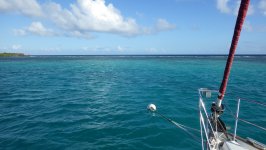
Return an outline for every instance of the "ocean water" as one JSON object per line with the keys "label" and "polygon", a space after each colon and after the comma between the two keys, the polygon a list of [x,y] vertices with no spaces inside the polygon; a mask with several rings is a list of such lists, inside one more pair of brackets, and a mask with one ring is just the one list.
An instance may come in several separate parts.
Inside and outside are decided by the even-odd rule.
{"label": "ocean water", "polygon": [[[201,149],[200,143],[194,139],[190,135],[154,114],[148,112],[146,108],[149,103],[154,103],[160,113],[182,124],[199,129],[198,108],[198,93],[197,89],[203,87],[213,89],[218,89],[222,78],[226,57],[222,56],[34,56],[22,58],[0,58],[0,149],[130,149],[180,149],[193,150]],[[241,97],[266,103],[266,56],[237,56],[234,62],[224,103],[235,112],[236,98]],[[239,117],[265,127],[266,123],[265,107],[241,101],[240,113]],[[249,125],[239,122],[238,135],[251,137],[266,144],[266,132]],[[228,132],[233,132],[234,122],[226,117],[231,117],[225,113],[222,117],[227,125],[232,127]],[[193,133],[199,137],[199,133]]]}

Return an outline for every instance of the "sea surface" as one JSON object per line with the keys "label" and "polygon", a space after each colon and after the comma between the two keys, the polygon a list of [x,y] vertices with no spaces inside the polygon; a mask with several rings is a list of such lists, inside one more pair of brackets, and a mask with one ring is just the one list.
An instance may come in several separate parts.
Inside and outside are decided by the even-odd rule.
{"label": "sea surface", "polygon": [[[125,150],[140,149],[176,149],[197,150],[201,149],[201,144],[187,133],[154,114],[147,111],[147,104],[154,103],[157,107],[157,111],[177,122],[199,130],[198,103],[198,88],[219,89],[226,60],[226,56],[30,56],[32,57],[0,58],[0,150],[11,149],[39,149],[59,150],[64,149],[90,149],[95,150],[110,149],[121,149]],[[266,99],[266,56],[236,56],[233,66],[224,102],[231,109],[235,112],[236,101],[238,97],[250,99],[265,103]],[[240,113],[239,117],[266,128],[266,108],[246,101],[241,101]],[[250,137],[266,144],[266,132],[239,121],[238,136]],[[233,132],[234,122],[226,109],[222,118],[227,126],[232,128],[228,132]],[[200,135],[197,131],[193,133],[200,139]],[[216,94],[212,98],[216,100]]]}

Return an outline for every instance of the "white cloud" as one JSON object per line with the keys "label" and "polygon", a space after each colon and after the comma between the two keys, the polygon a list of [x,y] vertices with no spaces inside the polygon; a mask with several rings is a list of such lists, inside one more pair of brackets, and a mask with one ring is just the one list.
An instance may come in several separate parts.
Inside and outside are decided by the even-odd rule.
{"label": "white cloud", "polygon": [[24,15],[29,16],[39,17],[43,15],[40,4],[35,0],[0,0],[0,11],[7,12],[15,12],[20,13]]}
{"label": "white cloud", "polygon": [[119,45],[118,44],[117,49],[119,52],[122,52],[126,49],[121,46]]}
{"label": "white cloud", "polygon": [[176,28],[176,25],[169,23],[167,20],[160,18],[158,20],[157,18],[155,25],[152,27],[148,27],[144,28],[143,26],[142,30],[143,34],[154,34],[159,32],[172,30]]}
{"label": "white cloud", "polygon": [[15,44],[11,46],[11,49],[14,50],[18,50],[22,48],[22,46],[17,44]]}
{"label": "white cloud", "polygon": [[51,29],[49,29],[43,26],[44,25],[40,22],[32,22],[29,26],[23,29],[14,29],[13,31],[15,35],[20,36],[25,36],[23,35],[31,34],[43,36],[51,36],[55,35],[54,31]]}
{"label": "white cloud", "polygon": [[[238,0],[235,5],[234,11],[234,15],[238,15],[239,8],[240,6],[241,0]],[[250,3],[248,10],[247,15],[252,15],[254,12],[254,6],[251,4]]]}
{"label": "white cloud", "polygon": [[104,52],[108,52],[121,53],[126,52],[124,51],[130,52],[130,47],[123,46],[119,45],[115,46],[108,47],[104,46],[93,46],[95,47],[88,46],[84,46],[80,48],[81,50],[91,52],[100,52],[100,53]]}
{"label": "white cloud", "polygon": [[54,34],[52,30],[50,29],[45,28],[41,22],[32,22],[31,24],[27,29],[27,31],[33,34],[35,34],[43,36],[49,36]]}
{"label": "white cloud", "polygon": [[231,10],[228,5],[229,0],[217,0],[217,8],[220,12],[225,13],[230,13],[231,11]]}
{"label": "white cloud", "polygon": [[254,26],[254,22],[252,25],[250,22],[251,21],[245,21],[244,26],[243,24],[243,29],[249,32],[254,32],[261,33],[266,32],[266,25],[264,24],[255,24]]}
{"label": "white cloud", "polygon": [[49,19],[57,25],[57,26],[66,30],[87,31],[100,32],[104,32],[115,33],[129,36],[139,34],[141,29],[137,24],[135,20],[131,18],[124,18],[121,14],[119,10],[115,8],[112,4],[105,4],[105,0],[78,0],[77,3],[70,5],[70,9],[64,9],[58,4],[53,2],[47,3],[44,8],[48,12],[52,12],[48,14]]}
{"label": "white cloud", "polygon": [[151,47],[151,48],[146,49],[148,52],[153,53],[159,52],[158,51],[158,49],[156,48]]}
{"label": "white cloud", "polygon": [[266,0],[261,0],[259,3],[259,8],[265,16],[266,14]]}
{"label": "white cloud", "polygon": [[60,52],[62,49],[59,47],[50,47],[48,48],[41,48],[40,50],[48,52]]}
{"label": "white cloud", "polygon": [[6,47],[1,45],[0,48],[0,52],[8,52],[10,49]]}
{"label": "white cloud", "polygon": [[57,33],[53,30],[49,28],[47,28],[40,22],[33,22],[27,27],[25,27],[21,29],[14,29],[13,32],[16,36],[23,36],[31,34],[33,35],[46,36],[59,36],[74,37],[86,39],[91,39],[95,37],[88,32],[83,32],[75,30],[66,31],[62,31],[59,33]]}
{"label": "white cloud", "polygon": [[64,8],[58,3],[50,1],[42,4],[35,0],[0,0],[0,11],[9,12],[16,12],[23,15],[37,18],[50,22],[52,22],[55,26],[54,30],[57,30],[56,34],[52,29],[45,28],[41,22],[33,22],[30,26],[23,29],[15,29],[14,32],[15,35],[26,35],[30,33],[42,36],[49,36],[53,35],[75,37],[89,39],[93,37],[91,34],[94,32],[98,32],[116,34],[124,36],[134,36],[155,33],[174,29],[176,26],[163,19],[158,19],[156,23],[153,27],[143,27],[137,24],[136,20],[132,18],[124,17],[118,9],[114,7],[111,3],[106,3],[105,0],[78,0],[70,5],[69,8]]}
{"label": "white cloud", "polygon": [[245,21],[243,26],[243,30],[244,28],[245,30],[250,32],[253,31],[253,28],[250,22],[249,21]]}
{"label": "white cloud", "polygon": [[71,31],[62,33],[62,35],[64,35],[70,37],[76,37],[78,38],[91,39],[95,37],[93,36],[88,32],[82,32],[75,30],[77,31]]}
{"label": "white cloud", "polygon": [[156,23],[155,28],[157,31],[163,31],[175,29],[177,27],[175,25],[168,22],[167,20],[163,19],[158,19]]}
{"label": "white cloud", "polygon": [[[241,1],[242,0],[233,0],[235,1],[227,0],[217,0],[217,9],[222,13],[230,14],[234,13],[232,14],[237,15],[238,13]],[[247,15],[252,15],[254,12],[255,11],[253,6],[254,5],[250,4],[248,10]]]}
{"label": "white cloud", "polygon": [[255,10],[253,5],[251,3],[248,9],[247,15],[251,15],[254,14]]}
{"label": "white cloud", "polygon": [[13,31],[16,36],[23,36],[27,34],[25,30],[23,29],[14,29]]}

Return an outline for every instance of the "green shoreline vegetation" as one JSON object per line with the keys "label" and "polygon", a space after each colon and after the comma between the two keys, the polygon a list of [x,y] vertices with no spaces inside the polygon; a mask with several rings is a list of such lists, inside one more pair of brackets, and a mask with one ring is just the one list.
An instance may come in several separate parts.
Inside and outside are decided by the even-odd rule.
{"label": "green shoreline vegetation", "polygon": [[25,54],[21,53],[9,53],[3,52],[5,53],[0,53],[0,57],[18,57],[27,56]]}

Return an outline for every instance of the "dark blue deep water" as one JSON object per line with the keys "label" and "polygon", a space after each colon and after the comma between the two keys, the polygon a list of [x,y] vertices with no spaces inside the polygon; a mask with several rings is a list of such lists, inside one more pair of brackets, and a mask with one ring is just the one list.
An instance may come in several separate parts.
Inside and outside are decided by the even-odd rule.
{"label": "dark blue deep water", "polygon": [[[218,89],[222,78],[226,57],[220,56],[133,56],[38,56],[21,58],[0,58],[0,149],[120,149],[183,149],[192,150],[200,149],[201,145],[185,132],[159,117],[148,112],[146,108],[149,103],[155,103],[161,113],[180,123],[199,129],[198,108],[198,88],[204,87],[214,89]],[[235,110],[236,97],[248,98],[266,103],[266,56],[237,56],[235,60],[228,87],[228,93],[223,102]],[[266,127],[266,107],[252,104],[242,101],[240,109],[240,117],[258,125]],[[251,137],[266,144],[266,135],[264,131],[239,122],[238,136]],[[233,133],[234,122],[230,119],[226,119],[229,115],[224,114],[223,118]]]}

